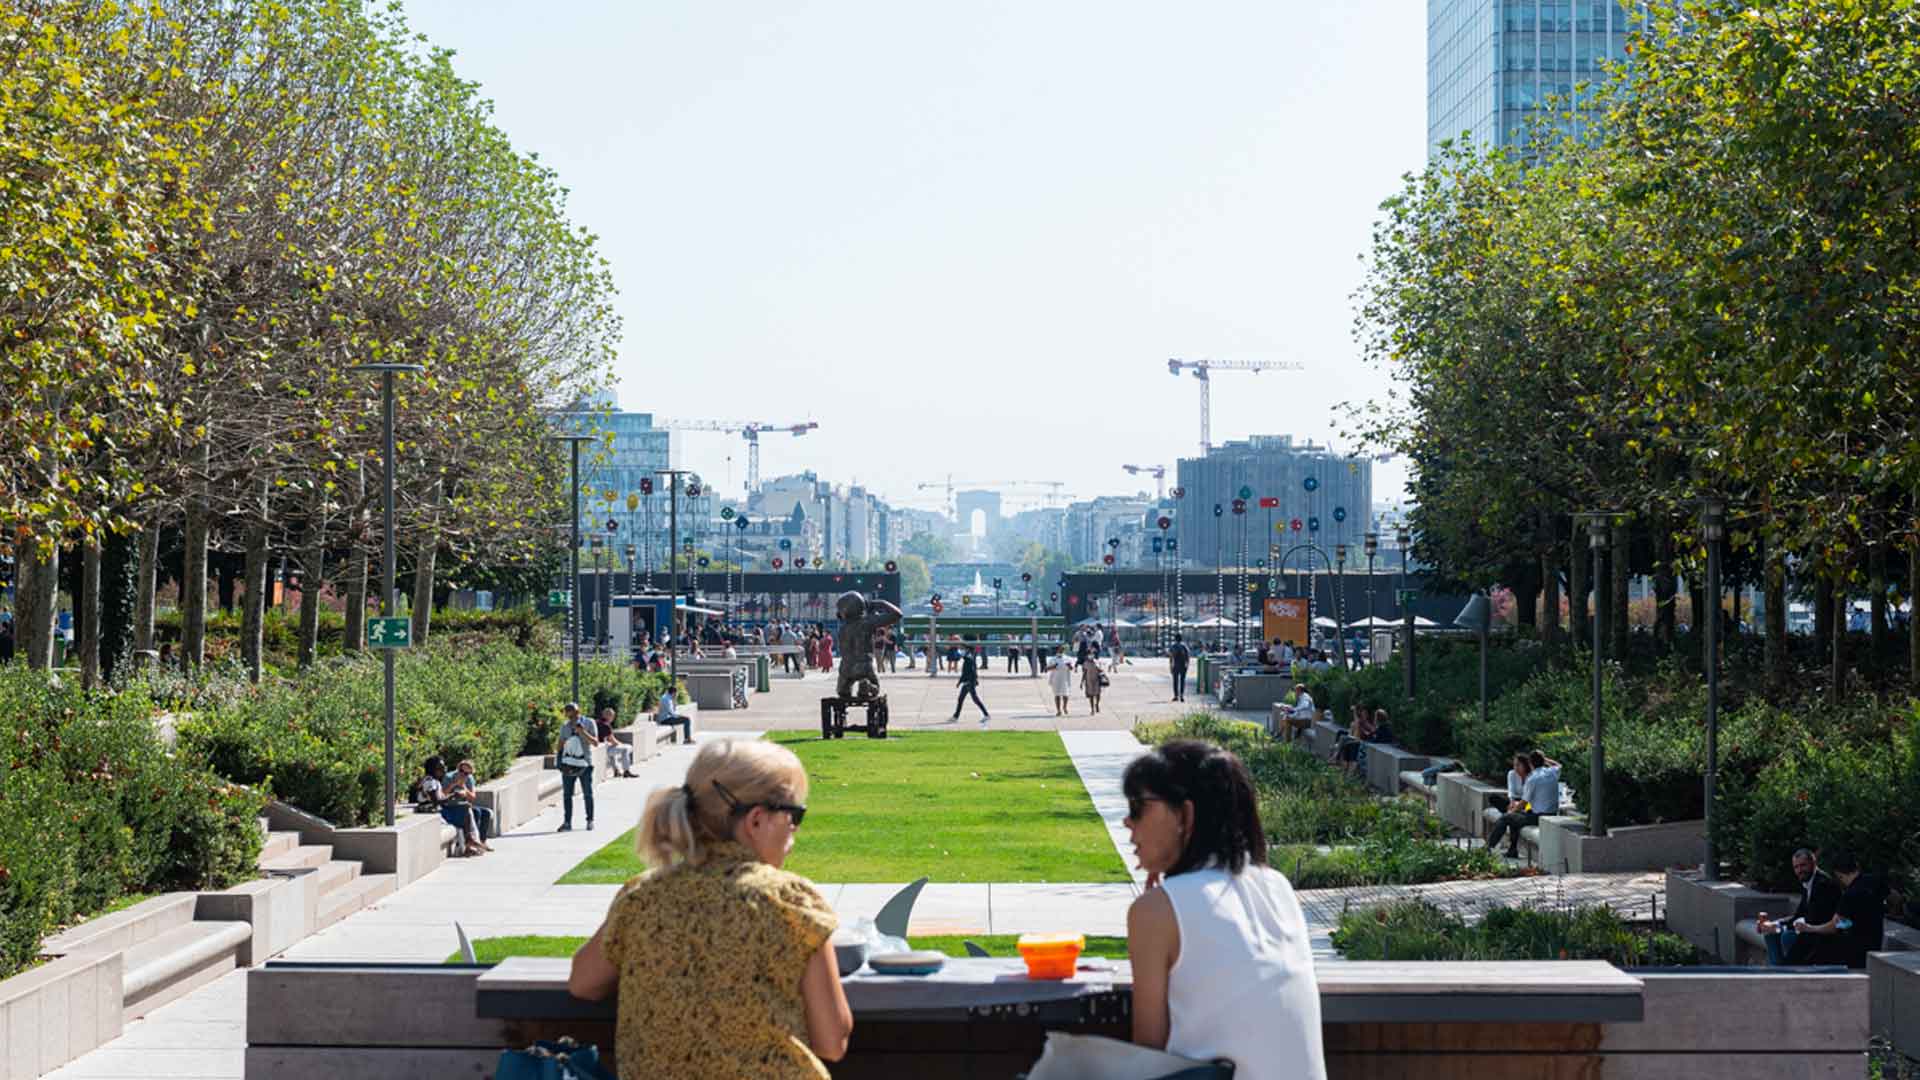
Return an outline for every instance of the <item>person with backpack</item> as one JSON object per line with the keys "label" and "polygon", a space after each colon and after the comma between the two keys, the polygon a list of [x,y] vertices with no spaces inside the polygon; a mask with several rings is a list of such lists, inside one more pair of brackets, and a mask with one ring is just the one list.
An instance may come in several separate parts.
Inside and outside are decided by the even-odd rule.
{"label": "person with backpack", "polygon": [[585,814],[585,829],[592,832],[594,819],[593,768],[592,746],[599,740],[595,726],[583,717],[577,703],[569,702],[565,707],[565,723],[560,734],[560,750],[557,760],[562,779],[562,800],[563,822],[557,831],[571,831],[573,816],[573,792],[576,785],[581,788]]}

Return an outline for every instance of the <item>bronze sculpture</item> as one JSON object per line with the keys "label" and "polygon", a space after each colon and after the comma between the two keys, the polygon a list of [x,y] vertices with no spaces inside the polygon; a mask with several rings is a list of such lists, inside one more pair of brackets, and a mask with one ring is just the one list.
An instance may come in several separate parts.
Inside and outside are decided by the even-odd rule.
{"label": "bronze sculpture", "polygon": [[846,701],[863,701],[878,697],[880,689],[872,654],[874,632],[901,621],[902,613],[898,607],[878,597],[870,600],[857,591],[849,591],[836,598],[836,613],[841,622],[836,641],[840,657],[836,696]]}

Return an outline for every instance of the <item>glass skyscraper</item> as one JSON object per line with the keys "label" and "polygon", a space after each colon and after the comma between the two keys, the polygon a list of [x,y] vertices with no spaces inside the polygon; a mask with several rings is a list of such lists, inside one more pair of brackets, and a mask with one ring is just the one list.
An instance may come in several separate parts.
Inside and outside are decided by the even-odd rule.
{"label": "glass skyscraper", "polygon": [[1527,140],[1529,116],[1555,98],[1574,104],[1576,129],[1591,119],[1583,110],[1608,77],[1607,64],[1624,60],[1631,24],[1628,10],[1644,6],[1622,0],[1428,0],[1428,105],[1430,158],[1441,141],[1465,136],[1482,147],[1523,145]]}

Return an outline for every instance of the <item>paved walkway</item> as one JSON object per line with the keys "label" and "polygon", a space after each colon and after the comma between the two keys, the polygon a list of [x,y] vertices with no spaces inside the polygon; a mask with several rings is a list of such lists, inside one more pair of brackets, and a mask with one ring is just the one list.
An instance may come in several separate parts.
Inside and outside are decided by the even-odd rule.
{"label": "paved walkway", "polygon": [[[291,948],[286,959],[439,962],[457,950],[456,920],[471,938],[512,935],[588,935],[598,926],[618,886],[555,885],[561,875],[637,821],[646,795],[657,787],[679,784],[696,748],[673,747],[641,765],[639,778],[596,784],[598,829],[556,833],[561,813],[554,807],[496,842],[493,855],[450,861],[422,879]],[[1143,880],[1121,822],[1127,810],[1120,783],[1126,764],[1142,750],[1129,730],[1137,719],[1163,718],[1209,707],[1199,698],[1178,707],[1164,700],[1170,686],[1164,672],[1144,661],[1115,675],[1099,717],[1089,716],[1084,697],[1073,698],[1076,715],[1057,719],[1044,680],[990,673],[980,685],[997,729],[1057,730],[1122,861],[1134,872],[1134,883],[1066,884],[930,884],[917,901],[910,930],[916,934],[1003,934],[1071,929],[1090,934],[1125,935],[1125,915]],[[245,972],[236,972],[127,1026],[124,1036],[52,1074],[62,1080],[152,1077],[241,1078],[245,1043]],[[1344,908],[1414,892],[1466,910],[1492,902],[1639,902],[1660,888],[1660,875],[1592,875],[1586,877],[1457,883],[1399,889],[1326,890],[1301,894],[1318,956],[1333,956],[1327,937]],[[780,679],[746,711],[701,714],[695,737],[755,737],[768,728],[816,728],[818,696],[831,691],[829,678],[815,673],[803,679]],[[949,722],[954,677],[903,672],[883,677],[897,727],[978,731],[977,719]],[[874,915],[901,884],[820,884],[843,921]]]}

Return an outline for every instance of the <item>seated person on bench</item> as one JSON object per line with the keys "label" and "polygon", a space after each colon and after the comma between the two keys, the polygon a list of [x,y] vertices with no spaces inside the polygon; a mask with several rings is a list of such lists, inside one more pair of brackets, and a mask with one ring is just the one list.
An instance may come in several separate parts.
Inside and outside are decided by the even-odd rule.
{"label": "seated person on bench", "polygon": [[682,729],[680,742],[690,745],[694,742],[691,735],[691,717],[678,713],[675,704],[675,692],[670,689],[661,694],[658,710],[654,718],[656,723],[669,726],[679,725]]}
{"label": "seated person on bench", "polygon": [[474,806],[471,794],[449,778],[441,757],[428,757],[423,766],[423,775],[418,784],[420,810],[438,812],[445,822],[455,827],[464,836],[469,854],[491,851],[484,839],[481,815],[490,813]]}
{"label": "seated person on bench", "polygon": [[1537,825],[1541,817],[1558,813],[1560,764],[1536,749],[1527,755],[1530,769],[1523,782],[1520,799],[1509,804],[1509,809],[1500,817],[1487,841],[1488,850],[1496,849],[1503,834],[1508,834],[1507,857],[1518,858],[1521,830],[1525,827]]}
{"label": "seated person on bench", "polygon": [[619,740],[614,733],[615,711],[611,706],[603,707],[597,726],[599,741],[606,747],[609,761],[613,767],[615,776],[631,778],[635,776],[633,769],[633,748]]}
{"label": "seated person on bench", "polygon": [[1766,945],[1768,966],[1800,965],[1814,963],[1814,953],[1821,941],[1803,934],[1802,927],[1824,925],[1833,919],[1842,894],[1841,888],[1829,874],[1819,868],[1817,856],[1809,848],[1795,850],[1791,858],[1792,869],[1800,884],[1800,898],[1794,913],[1784,920],[1772,919],[1763,911],[1758,913],[1756,927]]}

